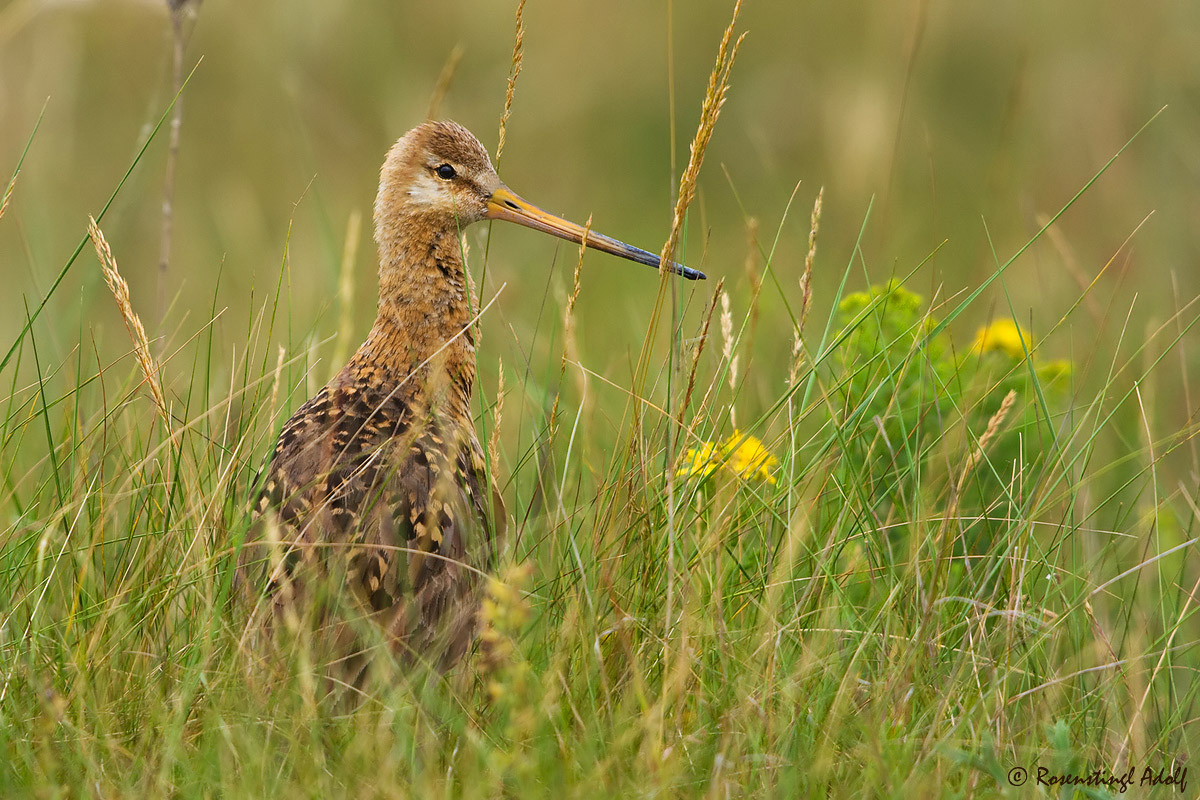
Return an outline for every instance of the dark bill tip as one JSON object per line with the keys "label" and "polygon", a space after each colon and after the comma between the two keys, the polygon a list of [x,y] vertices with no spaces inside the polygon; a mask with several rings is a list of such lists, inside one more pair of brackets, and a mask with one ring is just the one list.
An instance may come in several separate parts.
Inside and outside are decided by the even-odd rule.
{"label": "dark bill tip", "polygon": [[[486,218],[509,221],[577,243],[583,242],[586,246],[658,269],[662,266],[660,258],[654,254],[591,230],[585,230],[582,226],[551,214],[529,203],[506,187],[501,186],[494,191],[488,200]],[[667,270],[689,280],[702,280],[707,278],[703,272],[675,262],[667,262]]]}

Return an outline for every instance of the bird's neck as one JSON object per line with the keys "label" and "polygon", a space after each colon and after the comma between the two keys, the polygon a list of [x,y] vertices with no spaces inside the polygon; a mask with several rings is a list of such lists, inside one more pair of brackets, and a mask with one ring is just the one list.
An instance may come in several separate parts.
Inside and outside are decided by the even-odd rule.
{"label": "bird's neck", "polygon": [[469,395],[475,374],[473,316],[475,305],[471,282],[464,268],[462,246],[457,229],[418,218],[397,218],[382,223],[377,219],[376,239],[379,251],[379,296],[377,316],[371,331],[350,364],[370,364],[397,379],[416,383],[418,391],[428,385],[444,385],[448,382]]}

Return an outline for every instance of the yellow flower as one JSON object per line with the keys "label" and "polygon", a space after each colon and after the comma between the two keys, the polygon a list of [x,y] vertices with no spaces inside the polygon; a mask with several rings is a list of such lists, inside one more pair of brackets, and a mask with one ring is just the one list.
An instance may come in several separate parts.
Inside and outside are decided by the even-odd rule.
{"label": "yellow flower", "polygon": [[989,352],[1000,352],[1014,359],[1024,359],[1026,351],[1033,352],[1033,336],[1010,319],[1004,317],[978,329],[971,351],[981,354]]}
{"label": "yellow flower", "polygon": [[770,471],[778,462],[760,440],[752,436],[743,436],[735,430],[734,434],[725,443],[725,448],[734,448],[728,458],[728,466],[735,472],[745,478],[760,478],[773,485],[777,482]]}
{"label": "yellow flower", "polygon": [[676,477],[684,477],[699,476],[705,479],[720,466],[721,459],[717,452],[717,445],[710,442],[705,442],[698,448],[689,448],[682,467],[676,471]]}
{"label": "yellow flower", "polygon": [[707,478],[721,466],[744,479],[761,479],[773,485],[777,482],[771,471],[779,462],[759,439],[736,430],[723,443],[704,442],[699,447],[689,448],[682,465],[676,472],[677,477],[698,477]]}

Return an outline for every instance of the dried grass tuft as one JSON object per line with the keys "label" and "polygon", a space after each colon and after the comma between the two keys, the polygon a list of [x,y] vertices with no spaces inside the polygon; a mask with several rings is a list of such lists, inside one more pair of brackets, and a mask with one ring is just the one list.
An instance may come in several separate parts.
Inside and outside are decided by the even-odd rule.
{"label": "dried grass tuft", "polygon": [[802,333],[810,308],[812,295],[811,276],[817,250],[817,241],[822,208],[824,187],[821,187],[814,203],[811,218],[811,225],[807,251],[804,264],[804,269],[800,279],[802,294],[800,328],[799,332]]}
{"label": "dried grass tuft", "polygon": [[510,117],[517,79],[522,69],[523,57],[523,44],[525,31],[523,21],[523,11],[525,4],[525,0],[520,0],[516,10],[516,26],[513,51],[507,84],[504,108],[500,121],[496,158],[498,166],[506,139],[506,126]]}
{"label": "dried grass tuft", "polygon": [[1000,407],[990,418],[986,429],[975,447],[966,460],[956,486],[956,496],[960,495],[967,479],[984,456],[988,446],[994,438],[999,435],[1001,428],[1017,399],[1017,392],[1011,389],[1002,402]]}
{"label": "dried grass tuft", "polygon": [[707,340],[710,324],[720,297],[724,294],[723,289],[724,280],[722,277],[718,282],[704,317],[700,333],[692,355],[687,387],[681,404],[679,408],[677,419],[678,424],[682,425],[685,412],[690,403],[694,391],[698,369],[699,360]]}
{"label": "dried grass tuft", "polygon": [[[737,388],[738,364],[738,357],[733,353],[734,345],[733,322],[730,299],[727,292],[722,292],[721,297],[722,310],[720,320],[723,343],[723,356],[728,366],[728,382],[731,392],[736,392]],[[735,410],[731,402],[730,409],[730,420],[736,429],[737,423]]]}
{"label": "dried grass tuft", "polygon": [[[660,253],[661,262],[671,261],[679,242],[686,213],[695,195],[695,187],[706,150],[728,92],[731,70],[745,34],[733,41],[733,32],[740,13],[742,1],[736,1],[730,22],[723,34],[701,108],[699,124],[690,148],[689,161],[681,177],[670,233]],[[667,270],[660,270],[659,288],[653,314],[645,336],[635,372],[633,386],[633,395],[641,395],[650,361],[650,355],[666,294],[666,288],[672,274]],[[640,418],[634,414],[630,443],[632,447],[640,437]]]}
{"label": "dried grass tuft", "polygon": [[491,433],[489,437],[487,450],[492,480],[496,481],[499,474],[499,439],[503,413],[503,407],[505,392],[503,362],[502,357],[498,362],[498,379],[494,415]]}
{"label": "dried grass tuft", "polygon": [[[580,291],[582,266],[587,245],[581,243],[574,271],[572,292],[567,299],[563,320],[564,334],[564,347],[561,359],[559,381],[560,387],[565,374],[567,363],[578,359],[575,335],[574,311]],[[550,416],[552,428],[556,418],[559,404],[560,392],[556,393]],[[592,218],[590,214],[584,226],[582,241],[586,242],[592,228]],[[580,396],[582,397],[583,387],[579,384]]]}
{"label": "dried grass tuft", "polygon": [[811,226],[804,266],[799,282],[801,293],[801,303],[800,318],[795,331],[789,371],[788,386],[794,386],[803,360],[803,332],[811,305],[812,292],[811,277],[817,249],[817,242],[823,199],[823,187],[821,187],[815,200],[811,217]]}
{"label": "dried grass tuft", "polygon": [[0,199],[0,218],[3,218],[5,212],[8,206],[14,191],[17,178],[19,174],[19,169],[13,176],[6,188],[2,199]]}
{"label": "dried grass tuft", "polygon": [[788,387],[795,386],[800,371],[800,367],[803,362],[803,341],[799,327],[797,327],[794,334],[794,338],[790,361],[788,383]]}
{"label": "dried grass tuft", "polygon": [[[736,1],[731,20],[723,35],[702,104],[699,124],[690,148],[689,161],[682,175],[670,233],[661,253],[662,262],[670,260],[678,244],[687,210],[695,195],[695,187],[706,150],[727,95],[731,70],[744,37],[744,33],[733,42],[732,36],[742,5],[741,0]],[[662,270],[662,283],[666,282],[669,272]]]}
{"label": "dried grass tuft", "polygon": [[89,216],[88,233],[95,247],[106,282],[115,300],[133,344],[135,357],[144,376],[144,381],[165,425],[170,429],[171,421],[160,379],[160,367],[152,355],[143,324],[131,304],[128,284],[120,273],[110,247],[94,219]]}

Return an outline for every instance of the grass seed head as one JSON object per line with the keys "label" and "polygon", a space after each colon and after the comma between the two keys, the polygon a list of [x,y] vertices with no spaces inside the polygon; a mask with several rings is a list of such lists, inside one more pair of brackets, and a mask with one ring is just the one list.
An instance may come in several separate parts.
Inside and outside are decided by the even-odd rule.
{"label": "grass seed head", "polygon": [[133,344],[135,357],[142,372],[151,397],[165,425],[170,428],[171,421],[160,379],[160,367],[151,352],[148,338],[140,318],[132,306],[128,284],[120,273],[110,247],[96,221],[89,216],[88,233],[95,248],[107,284],[115,300]]}

